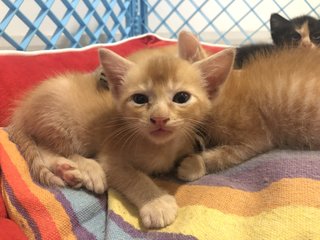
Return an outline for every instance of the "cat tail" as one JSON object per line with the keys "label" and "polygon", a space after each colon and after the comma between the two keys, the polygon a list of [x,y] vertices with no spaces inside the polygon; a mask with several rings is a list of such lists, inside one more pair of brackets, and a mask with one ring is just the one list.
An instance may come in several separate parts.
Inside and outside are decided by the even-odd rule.
{"label": "cat tail", "polygon": [[9,134],[10,140],[16,144],[19,151],[26,161],[28,165],[30,173],[33,179],[38,182],[44,185],[49,186],[59,186],[63,187],[67,184],[58,176],[53,173],[50,169],[51,168],[50,163],[45,162],[41,153],[41,147],[37,145],[35,141],[24,131],[13,126],[9,125],[7,129]]}

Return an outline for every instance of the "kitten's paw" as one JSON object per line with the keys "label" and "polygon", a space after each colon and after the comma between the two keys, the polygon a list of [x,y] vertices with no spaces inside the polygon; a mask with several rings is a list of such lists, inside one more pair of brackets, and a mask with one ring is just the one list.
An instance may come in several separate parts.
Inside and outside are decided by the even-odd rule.
{"label": "kitten's paw", "polygon": [[140,209],[140,214],[144,227],[149,228],[161,228],[171,224],[175,219],[177,214],[178,206],[174,197],[168,194],[166,194],[147,203]]}
{"label": "kitten's paw", "polygon": [[78,168],[77,164],[73,162],[70,160],[63,158],[62,158],[58,160],[56,165],[55,168],[55,174],[65,181],[67,184],[68,185],[73,188],[79,188],[82,186],[83,182],[83,178],[81,173]]}
{"label": "kitten's paw", "polygon": [[107,181],[106,174],[99,163],[94,160],[90,159],[88,159],[85,168],[81,169],[81,171],[83,179],[83,185],[85,188],[98,194],[101,194],[105,192],[107,188]]}
{"label": "kitten's paw", "polygon": [[206,174],[206,167],[203,159],[201,155],[195,154],[193,154],[183,159],[179,167],[178,168],[177,175],[179,179],[186,181],[193,181],[198,179],[202,177]]}
{"label": "kitten's paw", "polygon": [[38,178],[35,174],[33,174],[34,178],[38,180],[39,182],[40,183],[46,186],[63,187],[67,186],[63,179],[56,175],[52,172],[45,166],[44,166],[39,170],[39,174]]}

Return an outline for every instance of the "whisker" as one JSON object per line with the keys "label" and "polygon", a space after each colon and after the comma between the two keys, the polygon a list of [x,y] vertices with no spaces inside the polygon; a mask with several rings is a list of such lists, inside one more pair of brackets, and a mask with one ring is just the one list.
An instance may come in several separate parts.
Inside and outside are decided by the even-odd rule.
{"label": "whisker", "polygon": [[115,143],[113,144],[116,144],[122,140],[125,134],[123,133],[129,132],[127,131],[131,129],[131,127],[130,126],[124,125],[116,129],[115,130],[114,132],[107,134],[108,136],[104,139],[102,144],[104,145],[105,144],[112,139]]}
{"label": "whisker", "polygon": [[123,148],[127,146],[129,149],[134,142],[135,137],[137,136],[140,130],[139,127],[136,127],[131,129],[131,133],[127,138],[123,144],[121,150],[123,150]]}
{"label": "whisker", "polygon": [[195,136],[193,132],[190,132],[187,128],[183,128],[182,127],[181,132],[185,138],[189,141],[193,143],[194,141],[195,143]]}

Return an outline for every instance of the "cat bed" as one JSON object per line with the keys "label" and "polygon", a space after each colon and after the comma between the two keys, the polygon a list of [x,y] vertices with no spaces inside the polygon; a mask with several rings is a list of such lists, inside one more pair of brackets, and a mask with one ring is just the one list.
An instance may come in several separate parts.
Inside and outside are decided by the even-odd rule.
{"label": "cat bed", "polygon": [[[32,181],[25,161],[19,152],[15,144],[10,141],[4,128],[0,128],[0,146],[1,190],[4,206],[9,217],[29,239],[168,239],[240,239],[319,239],[320,233],[319,221],[320,217],[320,153],[311,151],[283,151],[277,150],[264,154],[231,169],[215,174],[208,175],[197,181],[189,183],[167,178],[155,179],[156,183],[175,196],[180,207],[176,221],[168,227],[158,230],[146,230],[141,227],[137,210],[120,195],[111,189],[106,194],[98,196],[84,190],[46,188]],[[23,93],[39,82],[60,72],[76,70],[85,72],[94,70],[98,65],[97,47],[104,46],[124,56],[146,47],[157,47],[173,43],[173,41],[149,34],[114,44],[97,45],[81,49],[71,49],[28,53],[14,52],[0,52],[0,123],[5,127],[10,112],[10,108]],[[216,53],[224,47],[221,46],[204,45],[209,50]],[[23,235],[18,235],[18,231],[12,230],[16,234],[15,239],[23,239]],[[0,231],[0,239],[5,239],[5,234]],[[0,218],[0,230],[4,228]]]}

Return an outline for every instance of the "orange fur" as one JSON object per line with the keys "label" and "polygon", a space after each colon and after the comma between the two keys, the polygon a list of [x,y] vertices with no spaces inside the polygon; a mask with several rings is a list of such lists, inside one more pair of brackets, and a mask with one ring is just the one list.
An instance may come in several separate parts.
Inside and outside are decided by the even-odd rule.
{"label": "orange fur", "polygon": [[[97,139],[95,132],[99,132],[94,123],[101,118],[108,118],[108,115],[113,106],[112,99],[108,90],[99,88],[99,83],[100,71],[96,73],[66,73],[46,80],[27,94],[19,103],[13,114],[8,129],[9,134],[12,140],[18,145],[21,152],[30,166],[30,170],[33,177],[40,182],[47,185],[55,185],[64,186],[65,182],[60,177],[55,175],[55,169],[61,166],[69,165],[71,171],[77,171],[77,166],[69,158],[74,158],[78,161],[82,160],[90,165],[98,167],[95,162],[83,157],[90,157],[98,151],[99,147],[99,139]],[[105,190],[105,183],[103,171],[100,171],[101,174],[102,184],[96,191],[101,192]],[[78,182],[81,186],[81,177]],[[78,171],[76,174],[81,175]]]}
{"label": "orange fur", "polygon": [[[28,93],[18,105],[14,112],[8,130],[12,140],[18,144],[19,148],[29,165],[32,176],[41,183],[51,186],[53,185],[64,186],[66,183],[74,187],[84,186],[89,189],[99,193],[104,191],[106,187],[105,175],[99,165],[89,157],[94,156],[98,151],[108,129],[104,127],[107,120],[114,115],[114,108],[108,87],[108,79],[104,79],[101,75],[101,67],[94,73],[87,74],[77,73],[66,73],[47,80]],[[169,55],[178,55],[179,50],[191,57],[190,61],[203,57],[203,51],[196,37],[189,33],[181,32],[179,39],[179,49],[176,45],[154,50],[145,49],[129,57],[133,60],[142,58],[150,52],[157,52]]]}
{"label": "orange fur", "polygon": [[[119,191],[127,197],[139,210],[143,226],[149,228],[157,228],[166,226],[174,221],[177,211],[177,206],[174,197],[157,187],[148,175],[156,173],[164,173],[170,171],[174,166],[177,160],[193,152],[193,147],[196,136],[195,132],[198,125],[200,126],[210,107],[209,95],[211,83],[210,74],[204,75],[201,68],[207,64],[191,63],[198,53],[199,43],[191,46],[191,50],[185,45],[184,36],[179,38],[180,58],[171,53],[150,50],[139,52],[129,61],[108,50],[100,50],[100,59],[106,75],[110,82],[110,87],[118,113],[117,117],[105,127],[109,128],[103,149],[98,158],[106,170],[109,186]],[[188,101],[182,104],[173,101],[176,94],[183,92],[190,93],[191,97]],[[135,93],[148,97],[148,101],[141,104],[134,102]],[[161,124],[157,124],[155,119],[166,119]]]}
{"label": "orange fur", "polygon": [[234,70],[226,81],[221,85],[217,97],[213,99],[207,129],[212,145],[218,145],[200,154],[191,155],[184,160],[190,181],[200,177],[204,174],[227,168],[245,161],[254,156],[274,148],[306,149],[315,150],[320,149],[320,110],[319,106],[320,98],[320,72],[318,65],[320,58],[320,51],[312,49],[285,49],[268,56],[261,56],[246,66],[246,68],[240,71]]}
{"label": "orange fur", "polygon": [[[107,88],[109,80],[101,77],[101,67],[94,73],[87,74],[79,73],[66,73],[46,80],[26,95],[15,110],[8,129],[11,139],[18,144],[19,148],[29,165],[32,176],[41,183],[52,186],[53,185],[64,186],[66,183],[74,187],[84,186],[88,189],[99,193],[104,191],[106,187],[105,175],[99,165],[89,157],[94,156],[98,151],[108,129],[105,125],[108,120],[114,113],[114,106],[110,93]],[[149,51],[173,55],[178,55],[179,50],[189,56],[191,61],[204,57],[204,53],[197,39],[190,33],[182,32],[179,38],[179,49],[176,45],[154,50],[147,49],[132,55],[130,59],[138,59],[150,54]],[[192,43],[192,47],[187,47]]]}

